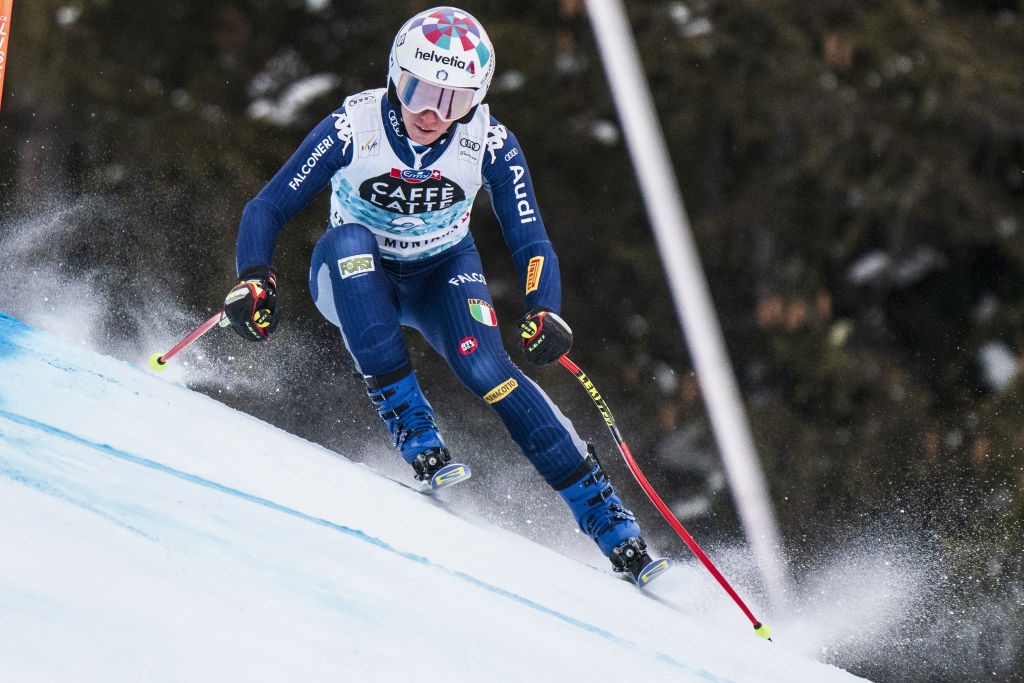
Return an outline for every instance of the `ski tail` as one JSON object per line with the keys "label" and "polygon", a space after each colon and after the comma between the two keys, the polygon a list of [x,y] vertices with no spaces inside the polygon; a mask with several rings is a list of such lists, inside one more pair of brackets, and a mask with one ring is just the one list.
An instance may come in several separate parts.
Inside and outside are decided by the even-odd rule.
{"label": "ski tail", "polygon": [[643,587],[668,570],[673,566],[672,560],[667,558],[662,558],[653,561],[646,565],[638,572],[634,578],[638,586]]}
{"label": "ski tail", "polygon": [[461,463],[450,463],[441,468],[431,477],[430,482],[431,490],[438,490],[469,479],[472,475],[471,470],[469,466]]}

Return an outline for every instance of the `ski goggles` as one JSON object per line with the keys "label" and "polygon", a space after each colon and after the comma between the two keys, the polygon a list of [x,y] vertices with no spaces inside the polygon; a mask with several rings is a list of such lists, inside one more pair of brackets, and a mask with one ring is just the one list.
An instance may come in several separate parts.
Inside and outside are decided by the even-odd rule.
{"label": "ski goggles", "polygon": [[417,114],[429,109],[434,111],[442,120],[451,121],[459,119],[466,115],[472,107],[475,90],[470,88],[460,88],[446,87],[420,79],[407,71],[403,71],[397,86],[397,92],[399,99],[411,113]]}

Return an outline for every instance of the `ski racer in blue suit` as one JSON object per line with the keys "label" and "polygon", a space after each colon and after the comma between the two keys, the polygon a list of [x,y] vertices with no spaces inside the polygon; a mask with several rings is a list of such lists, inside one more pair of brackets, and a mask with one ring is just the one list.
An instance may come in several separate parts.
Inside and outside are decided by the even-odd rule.
{"label": "ski racer in blue suit", "polygon": [[541,219],[525,157],[514,135],[482,103],[494,72],[494,51],[486,32],[470,14],[452,7],[439,7],[416,14],[398,32],[390,52],[388,87],[354,94],[310,132],[294,154],[242,212],[235,258],[240,281],[225,298],[226,313],[234,329],[247,340],[263,341],[277,326],[276,279],[271,263],[282,226],[330,184],[331,222],[313,250],[308,283],[317,307],[339,330],[379,415],[417,478],[427,481],[451,459],[411,365],[401,326],[414,327],[442,355],[462,382],[496,411],[514,440],[539,473],[564,499],[580,526],[612,561],[614,569],[636,575],[651,562],[634,516],[622,504],[589,447],[543,391],[517,368],[503,347],[482,265],[468,226],[474,199],[482,186],[487,192],[518,270],[527,313],[517,323],[528,362],[540,365],[555,362],[570,349],[573,334],[558,314],[562,302],[558,262]]}

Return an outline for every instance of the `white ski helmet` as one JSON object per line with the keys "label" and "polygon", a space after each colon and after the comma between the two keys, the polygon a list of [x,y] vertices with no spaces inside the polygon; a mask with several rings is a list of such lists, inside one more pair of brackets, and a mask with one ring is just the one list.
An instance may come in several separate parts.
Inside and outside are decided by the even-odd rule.
{"label": "white ski helmet", "polygon": [[395,37],[389,57],[389,91],[412,112],[417,113],[429,108],[446,120],[460,120],[468,116],[485,97],[494,72],[494,56],[492,44],[483,28],[471,14],[453,7],[441,6],[418,13],[404,24]]}

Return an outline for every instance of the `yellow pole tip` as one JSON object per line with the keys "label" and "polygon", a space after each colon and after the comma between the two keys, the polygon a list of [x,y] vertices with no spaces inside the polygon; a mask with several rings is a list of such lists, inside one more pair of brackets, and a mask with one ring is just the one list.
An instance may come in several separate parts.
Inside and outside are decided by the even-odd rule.
{"label": "yellow pole tip", "polygon": [[755,625],[755,633],[760,637],[770,641],[771,640],[772,630],[768,625],[758,623],[760,624]]}
{"label": "yellow pole tip", "polygon": [[158,352],[152,355],[149,359],[149,364],[151,368],[155,371],[160,371],[165,370],[167,366],[166,362],[162,360],[162,353]]}

